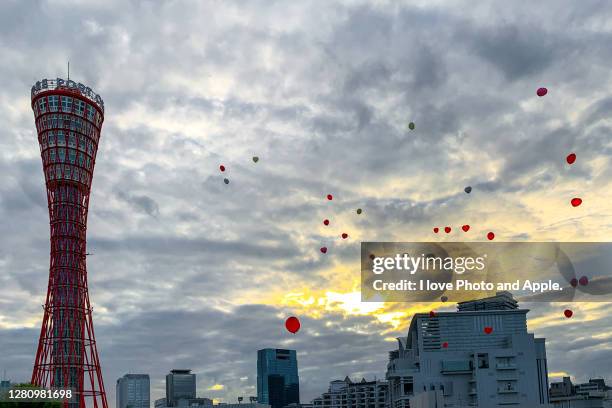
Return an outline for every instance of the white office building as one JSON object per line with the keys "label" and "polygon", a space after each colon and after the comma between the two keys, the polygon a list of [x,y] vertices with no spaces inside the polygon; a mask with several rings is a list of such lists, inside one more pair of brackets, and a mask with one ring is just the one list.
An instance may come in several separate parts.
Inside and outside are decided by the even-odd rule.
{"label": "white office building", "polygon": [[116,408],[150,408],[150,379],[148,374],[127,374],[117,380],[116,387]]}
{"label": "white office building", "polygon": [[312,401],[313,408],[386,408],[386,402],[388,386],[386,381],[377,380],[367,381],[364,379],[354,382],[347,377],[343,380],[336,380],[331,382],[328,391]]}
{"label": "white office building", "polygon": [[458,312],[445,312],[414,315],[407,336],[398,340],[398,349],[390,353],[386,376],[389,383],[389,408],[490,407],[507,406],[525,408],[549,407],[545,339],[536,339],[532,333],[527,332],[527,310],[520,308],[509,292],[500,292],[495,297],[458,304]]}
{"label": "white office building", "polygon": [[612,408],[612,387],[606,385],[604,379],[590,379],[588,383],[578,384],[574,385],[569,377],[564,377],[562,382],[552,382],[550,388],[550,395],[551,407],[556,408]]}

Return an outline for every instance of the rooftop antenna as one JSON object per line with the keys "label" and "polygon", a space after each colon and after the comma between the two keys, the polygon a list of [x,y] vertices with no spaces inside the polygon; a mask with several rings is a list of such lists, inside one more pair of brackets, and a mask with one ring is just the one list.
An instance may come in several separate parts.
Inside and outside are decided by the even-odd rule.
{"label": "rooftop antenna", "polygon": [[68,67],[67,80],[71,79],[70,78],[70,64],[69,59],[67,63]]}

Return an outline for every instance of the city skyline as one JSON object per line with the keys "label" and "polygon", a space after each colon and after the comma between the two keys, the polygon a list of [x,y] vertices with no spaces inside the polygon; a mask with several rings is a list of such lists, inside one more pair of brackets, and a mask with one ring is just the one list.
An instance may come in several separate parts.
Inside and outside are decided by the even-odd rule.
{"label": "city skyline", "polygon": [[[492,229],[499,241],[610,241],[610,114],[609,29],[612,5],[588,0],[578,9],[572,1],[492,6],[473,2],[378,2],[352,1],[293,3],[186,2],[164,4],[58,0],[34,2],[7,1],[0,4],[0,45],[5,56],[0,73],[8,81],[0,91],[0,171],[0,366],[13,379],[28,380],[34,363],[49,268],[48,214],[29,96],[31,84],[42,77],[65,77],[68,59],[73,80],[88,84],[105,98],[105,123],[92,190],[88,229],[88,267],[97,341],[110,407],[115,405],[115,380],[129,371],[151,375],[151,401],[161,397],[165,389],[164,377],[171,368],[189,367],[196,373],[198,394],[223,402],[256,394],[255,350],[271,347],[299,350],[301,399],[308,401],[322,393],[333,378],[383,378],[388,352],[396,347],[395,337],[406,335],[413,313],[455,309],[453,304],[359,303],[359,242],[366,241],[483,240]],[[529,305],[528,331],[545,338],[551,382],[570,374],[580,381],[602,376],[612,383],[607,361],[612,351],[611,303],[537,304]],[[302,328],[295,335],[285,331],[284,320],[292,314],[300,318]],[[578,157],[570,172],[564,158],[573,150]],[[435,227],[453,226],[451,233],[432,234]],[[585,200],[579,208],[568,205],[576,194]],[[546,97],[535,96],[540,85],[549,88]],[[570,320],[562,314],[568,306],[575,312]],[[471,224],[469,233],[461,232],[461,224]]]}

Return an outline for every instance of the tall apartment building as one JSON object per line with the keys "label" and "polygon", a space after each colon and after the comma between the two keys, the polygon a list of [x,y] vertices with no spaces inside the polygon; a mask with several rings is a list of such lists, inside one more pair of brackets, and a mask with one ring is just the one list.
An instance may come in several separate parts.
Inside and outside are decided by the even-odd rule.
{"label": "tall apartment building", "polygon": [[389,408],[402,408],[469,407],[495,407],[505,405],[524,408],[544,407],[549,405],[545,339],[534,338],[533,334],[527,332],[527,309],[519,309],[518,304],[509,292],[500,292],[494,297],[458,304],[458,312],[444,312],[414,315],[407,336],[398,340],[398,349],[390,352],[386,375],[389,385]]}
{"label": "tall apartment building", "polygon": [[116,408],[150,408],[150,379],[148,374],[127,374],[117,380],[116,387]]}
{"label": "tall apartment building", "polygon": [[352,381],[347,377],[343,380],[336,380],[331,382],[328,391],[312,401],[313,408],[386,408],[388,385],[386,381],[375,380],[371,381],[362,380],[357,382]]}

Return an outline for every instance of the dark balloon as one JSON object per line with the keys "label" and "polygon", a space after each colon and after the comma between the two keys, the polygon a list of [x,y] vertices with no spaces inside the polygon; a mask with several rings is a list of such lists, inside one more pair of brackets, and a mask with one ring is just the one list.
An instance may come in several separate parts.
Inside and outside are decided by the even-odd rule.
{"label": "dark balloon", "polygon": [[568,309],[567,308],[564,312],[565,317],[567,318],[571,318],[573,315],[573,311]]}
{"label": "dark balloon", "polygon": [[542,97],[546,95],[547,93],[547,88],[543,87],[542,87],[537,90],[537,95],[540,97]]}
{"label": "dark balloon", "polygon": [[253,162],[257,163],[259,161],[259,157],[257,156],[253,156],[252,161],[253,159]]}
{"label": "dark balloon", "polygon": [[464,188],[465,193],[470,194],[472,190],[472,187],[471,186],[467,186],[466,188],[465,186],[465,190]]}
{"label": "dark balloon", "polygon": [[362,213],[362,209],[360,208],[359,207],[356,211],[357,214],[361,214]]}
{"label": "dark balloon", "polygon": [[224,182],[225,184],[229,184],[229,182],[230,182],[228,178],[224,178]]}
{"label": "dark balloon", "polygon": [[408,126],[410,130],[414,130],[415,129],[415,125],[414,122],[410,122]]}

